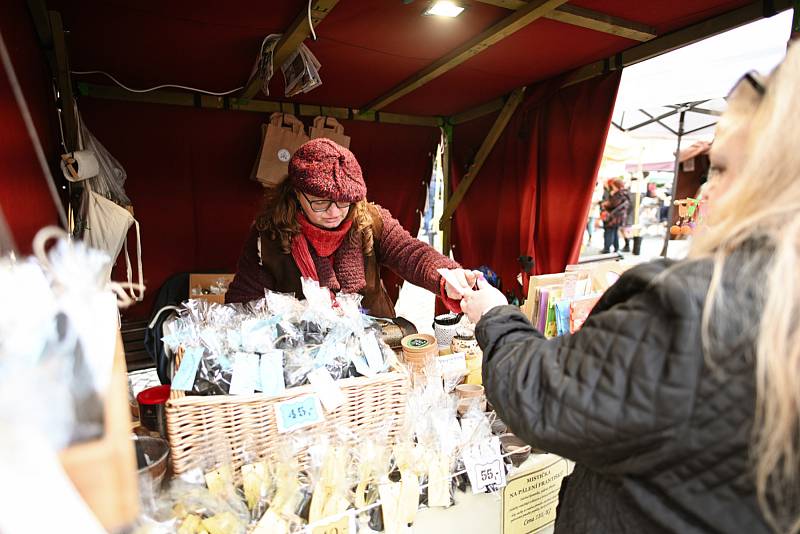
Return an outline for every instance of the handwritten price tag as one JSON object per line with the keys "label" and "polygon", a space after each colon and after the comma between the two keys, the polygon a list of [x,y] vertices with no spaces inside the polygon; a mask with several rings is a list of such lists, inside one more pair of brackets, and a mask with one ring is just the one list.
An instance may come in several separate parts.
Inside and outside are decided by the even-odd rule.
{"label": "handwritten price tag", "polygon": [[356,531],[355,526],[355,516],[348,515],[336,520],[321,524],[312,528],[311,533],[314,534],[355,534]]}
{"label": "handwritten price tag", "polygon": [[468,447],[463,454],[463,458],[472,489],[475,494],[498,490],[506,485],[505,468],[500,453],[499,439],[493,436],[490,441]]}
{"label": "handwritten price tag", "polygon": [[276,420],[279,433],[283,433],[290,432],[297,429],[307,427],[324,421],[324,417],[319,398],[317,395],[308,395],[275,404]]}

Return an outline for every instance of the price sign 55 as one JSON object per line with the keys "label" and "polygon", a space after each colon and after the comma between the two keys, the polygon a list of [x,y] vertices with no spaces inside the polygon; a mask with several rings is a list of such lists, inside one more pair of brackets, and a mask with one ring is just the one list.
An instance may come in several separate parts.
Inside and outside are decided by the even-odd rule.
{"label": "price sign 55", "polygon": [[319,398],[317,395],[307,395],[275,404],[276,420],[279,433],[283,433],[306,427],[322,422],[324,417]]}

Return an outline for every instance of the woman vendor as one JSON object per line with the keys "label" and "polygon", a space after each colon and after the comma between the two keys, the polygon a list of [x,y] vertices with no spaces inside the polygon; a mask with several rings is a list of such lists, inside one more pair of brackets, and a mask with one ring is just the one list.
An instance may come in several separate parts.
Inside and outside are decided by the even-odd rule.
{"label": "woman vendor", "polygon": [[[333,292],[358,293],[364,296],[362,306],[368,314],[378,317],[395,317],[395,310],[380,277],[381,266],[387,267],[409,282],[437,293],[451,310],[460,311],[459,300],[464,290],[476,284],[476,273],[461,269],[458,264],[409,234],[387,210],[366,201],[366,187],[359,163],[349,150],[328,139],[318,138],[305,143],[295,153],[289,164],[289,178],[276,188],[267,190],[265,206],[253,225],[238,263],[237,272],[226,294],[226,302],[245,302],[263,298],[265,289],[283,293],[292,293],[302,299],[301,277],[314,279]],[[440,268],[454,269],[455,278],[463,287],[455,287],[444,281],[438,272]]]}

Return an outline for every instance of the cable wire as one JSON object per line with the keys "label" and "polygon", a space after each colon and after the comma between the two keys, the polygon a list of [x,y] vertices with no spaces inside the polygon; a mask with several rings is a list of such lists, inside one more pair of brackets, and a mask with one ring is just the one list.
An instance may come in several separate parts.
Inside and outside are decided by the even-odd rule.
{"label": "cable wire", "polygon": [[316,41],[317,39],[315,31],[313,26],[311,14],[311,6],[312,0],[308,0],[308,23],[313,40]]}
{"label": "cable wire", "polygon": [[143,93],[150,92],[164,88],[178,88],[210,95],[215,96],[225,96],[239,91],[245,87],[243,86],[224,92],[214,92],[186,86],[171,84],[166,84],[144,89],[134,89],[125,85],[113,76],[105,71],[95,70],[90,71],[71,71],[71,74],[76,75],[83,75],[100,74],[109,78],[122,88],[130,92],[137,93]]}

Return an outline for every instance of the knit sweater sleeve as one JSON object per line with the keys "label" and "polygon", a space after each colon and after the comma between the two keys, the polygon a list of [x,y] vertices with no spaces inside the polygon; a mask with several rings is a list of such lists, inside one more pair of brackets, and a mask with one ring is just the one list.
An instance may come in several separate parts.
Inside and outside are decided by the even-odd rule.
{"label": "knit sweater sleeve", "polygon": [[274,287],[275,282],[272,276],[262,267],[259,256],[259,232],[252,226],[237,264],[237,271],[233,280],[230,284],[225,296],[225,303],[247,302],[264,298],[265,290]]}
{"label": "knit sweater sleeve", "polygon": [[410,235],[386,209],[378,207],[383,223],[383,230],[379,240],[377,252],[380,263],[390,269],[405,280],[428,290],[438,295],[441,290],[441,277],[436,270],[442,268],[460,268],[458,263],[436,251],[434,248]]}

